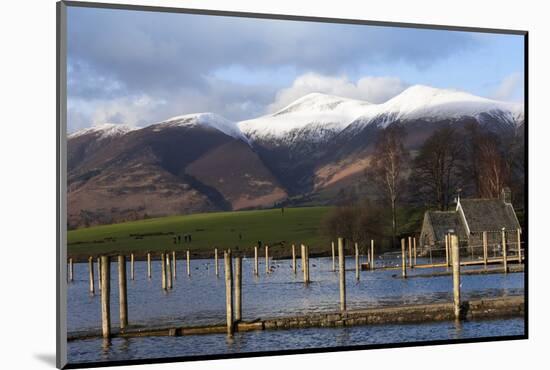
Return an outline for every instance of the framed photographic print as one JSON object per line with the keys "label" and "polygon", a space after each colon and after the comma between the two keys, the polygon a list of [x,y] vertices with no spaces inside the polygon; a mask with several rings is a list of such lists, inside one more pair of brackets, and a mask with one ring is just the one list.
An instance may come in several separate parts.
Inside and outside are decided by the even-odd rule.
{"label": "framed photographic print", "polygon": [[58,3],[58,144],[57,365],[69,368],[471,342],[527,338],[527,277],[529,246],[527,195],[527,31],[400,23],[65,1]]}

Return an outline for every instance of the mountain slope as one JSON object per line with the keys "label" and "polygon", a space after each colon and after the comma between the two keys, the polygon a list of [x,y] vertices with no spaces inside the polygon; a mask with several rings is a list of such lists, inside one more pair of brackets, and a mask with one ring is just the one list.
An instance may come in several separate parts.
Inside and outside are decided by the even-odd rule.
{"label": "mountain slope", "polygon": [[[201,211],[226,210],[260,206],[271,206],[275,201],[286,197],[286,193],[250,148],[245,138],[229,130],[227,126],[219,127],[220,119],[214,115],[200,115],[173,119],[136,130],[129,131],[113,140],[103,141],[102,137],[88,133],[70,136],[68,140],[69,153],[74,152],[82,139],[87,137],[88,145],[100,145],[99,150],[85,152],[77,165],[70,167],[68,175],[69,223],[72,227],[130,220],[151,216],[160,216],[170,214],[183,214]],[[214,163],[224,165],[217,168]],[[228,135],[220,129],[234,135]]]}
{"label": "mountain slope", "polygon": [[317,93],[308,94],[275,113],[249,120],[235,123],[213,113],[202,113],[182,115],[138,129],[126,126],[108,124],[96,126],[68,135],[68,150],[69,220],[71,227],[100,223],[108,223],[153,216],[222,210],[269,207],[289,198],[314,200],[318,204],[331,204],[340,190],[355,187],[363,178],[365,169],[369,166],[374,146],[381,130],[393,124],[402,124],[406,130],[405,147],[413,152],[442,125],[450,124],[460,128],[473,123],[498,134],[515,134],[524,127],[523,104],[500,102],[457,91],[415,85],[385,103],[379,104]]}

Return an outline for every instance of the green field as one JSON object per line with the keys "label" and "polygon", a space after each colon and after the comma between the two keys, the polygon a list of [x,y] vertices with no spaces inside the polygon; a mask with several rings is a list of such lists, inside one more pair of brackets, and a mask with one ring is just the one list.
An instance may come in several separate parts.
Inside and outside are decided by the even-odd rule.
{"label": "green field", "polygon": [[[219,249],[230,248],[235,251],[249,253],[259,240],[270,246],[271,254],[275,256],[289,255],[291,243],[303,243],[309,245],[311,253],[330,250],[320,231],[321,220],[332,207],[304,207],[302,208],[285,208],[284,214],[278,209],[207,213],[179,216],[173,216],[72,230],[68,232],[68,252],[70,256],[82,258],[103,253],[132,252],[137,253],[138,257],[149,251],[181,251],[189,249],[193,255],[205,256],[212,253],[214,246]],[[183,234],[191,234],[192,241],[185,244]],[[181,235],[181,243],[174,244],[173,237]]]}

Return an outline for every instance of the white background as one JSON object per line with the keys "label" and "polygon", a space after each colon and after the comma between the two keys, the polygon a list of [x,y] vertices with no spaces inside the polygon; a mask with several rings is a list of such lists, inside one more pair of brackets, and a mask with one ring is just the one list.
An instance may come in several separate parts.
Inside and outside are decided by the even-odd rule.
{"label": "white background", "polygon": [[[14,0],[2,2],[0,29],[1,50],[0,109],[0,252],[0,313],[1,369],[36,369],[53,367],[55,355],[55,186],[56,182],[55,171],[55,2],[51,0],[21,1]],[[550,46],[548,12],[544,10],[545,1],[465,0],[443,1],[414,0],[404,1],[383,0],[365,1],[340,0],[321,3],[295,0],[255,1],[251,0],[155,1],[127,1],[136,4],[176,6],[183,7],[405,22],[481,27],[523,29],[530,31],[529,74],[530,236],[530,265],[529,288],[530,340],[522,341],[455,345],[256,358],[143,366],[147,368],[180,369],[275,369],[300,367],[310,369],[354,367],[362,369],[420,368],[424,369],[495,368],[501,369],[548,368],[545,353],[550,350],[549,304],[550,280],[547,275],[550,268],[547,262],[550,257],[547,232],[550,192],[547,188],[548,152],[550,118],[545,113],[549,110],[548,77]]]}

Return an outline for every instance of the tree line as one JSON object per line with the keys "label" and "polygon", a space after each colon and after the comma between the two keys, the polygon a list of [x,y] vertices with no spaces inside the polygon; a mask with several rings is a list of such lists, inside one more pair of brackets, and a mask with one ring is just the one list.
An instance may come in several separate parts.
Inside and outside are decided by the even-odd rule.
{"label": "tree line", "polygon": [[[399,231],[398,216],[405,206],[423,209],[449,210],[454,204],[456,196],[486,198],[498,198],[503,187],[511,187],[516,206],[522,206],[524,189],[524,154],[523,133],[504,130],[497,132],[482,128],[477,122],[461,125],[443,124],[419,145],[409,142],[407,129],[402,124],[393,124],[380,130],[370,157],[370,163],[364,174],[359,190],[341,191],[339,205],[324,221],[323,230],[331,239],[339,235],[360,243],[379,237],[390,237],[392,246],[396,247]],[[361,191],[361,186],[369,191]]]}

